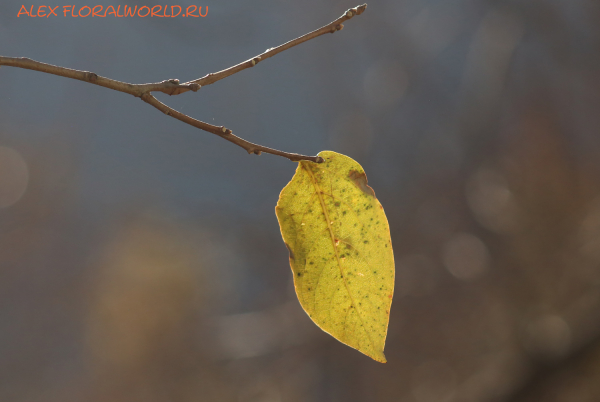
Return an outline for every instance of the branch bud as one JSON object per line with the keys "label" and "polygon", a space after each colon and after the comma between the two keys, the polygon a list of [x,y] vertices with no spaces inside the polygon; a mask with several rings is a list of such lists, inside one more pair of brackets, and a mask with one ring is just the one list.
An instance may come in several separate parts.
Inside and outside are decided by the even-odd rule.
{"label": "branch bud", "polygon": [[97,81],[98,75],[96,73],[90,72],[86,72],[86,78],[88,81],[93,83]]}

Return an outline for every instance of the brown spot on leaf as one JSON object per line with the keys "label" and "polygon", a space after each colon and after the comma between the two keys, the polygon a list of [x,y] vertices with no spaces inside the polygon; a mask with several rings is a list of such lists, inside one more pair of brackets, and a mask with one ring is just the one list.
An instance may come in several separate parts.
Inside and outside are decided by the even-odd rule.
{"label": "brown spot on leaf", "polygon": [[352,180],[357,187],[366,194],[371,196],[375,198],[375,194],[373,189],[366,183],[368,183],[366,175],[364,172],[359,172],[354,170],[350,172],[348,177]]}
{"label": "brown spot on leaf", "polygon": [[287,243],[284,243],[288,250],[289,254],[289,256],[290,260],[294,260],[294,253],[290,247]]}

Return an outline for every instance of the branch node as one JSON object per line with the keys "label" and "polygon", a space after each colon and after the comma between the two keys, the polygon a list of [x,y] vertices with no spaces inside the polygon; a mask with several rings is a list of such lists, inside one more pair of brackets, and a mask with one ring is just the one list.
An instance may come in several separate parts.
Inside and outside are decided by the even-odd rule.
{"label": "branch node", "polygon": [[345,15],[347,16],[345,17],[352,18],[354,14],[354,10],[353,9],[349,9],[346,13]]}
{"label": "branch node", "polygon": [[193,91],[193,92],[197,92],[201,87],[201,85],[196,83],[193,83],[189,85],[189,89]]}
{"label": "branch node", "polygon": [[335,32],[343,29],[344,25],[343,24],[340,24],[336,25],[332,27],[330,32],[332,33],[336,33]]}
{"label": "branch node", "polygon": [[261,155],[262,152],[259,150],[254,150],[254,154],[259,155]]}
{"label": "branch node", "polygon": [[221,127],[221,131],[224,133],[228,132],[227,131],[226,127],[222,126]]}
{"label": "branch node", "polygon": [[94,83],[97,81],[98,77],[98,75],[92,72],[88,72],[90,71],[86,72],[86,80],[90,82]]}
{"label": "branch node", "polygon": [[178,85],[179,85],[180,82],[179,79],[170,79],[167,81],[173,84]]}

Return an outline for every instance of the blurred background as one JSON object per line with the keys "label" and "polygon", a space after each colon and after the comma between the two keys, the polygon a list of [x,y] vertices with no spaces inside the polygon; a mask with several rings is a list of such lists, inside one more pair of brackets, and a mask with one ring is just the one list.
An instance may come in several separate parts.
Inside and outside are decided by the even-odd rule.
{"label": "blurred background", "polygon": [[[321,332],[301,309],[294,293],[288,259],[274,211],[279,193],[292,176],[297,164],[273,155],[252,156],[230,143],[168,117],[131,96],[73,80],[10,67],[0,67],[0,400],[13,402],[226,401],[246,402],[339,401],[463,402],[494,401],[600,401],[600,43],[600,2],[589,0],[486,1],[482,0],[382,0],[371,3],[364,14],[347,22],[343,31],[315,39],[197,92],[158,99],[193,117],[230,128],[246,140],[287,151],[313,155],[324,149],[345,153],[361,163],[388,216],[396,260],[396,284],[386,348],[387,364],[379,364]],[[10,0],[0,2],[0,53],[93,72],[133,84],[171,79],[189,80],[226,68],[332,21],[357,3],[347,0],[293,2],[268,0],[199,3],[209,11],[206,18],[16,18],[22,2]],[[76,7],[99,4],[72,0]],[[34,0],[25,7],[47,3]]]}

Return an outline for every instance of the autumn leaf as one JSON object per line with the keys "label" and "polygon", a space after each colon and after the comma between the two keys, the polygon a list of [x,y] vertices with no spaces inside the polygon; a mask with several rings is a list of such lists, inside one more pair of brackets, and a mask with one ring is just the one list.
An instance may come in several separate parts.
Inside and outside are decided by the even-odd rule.
{"label": "autumn leaf", "polygon": [[283,239],[289,251],[289,257],[297,296],[302,306],[311,319],[322,329],[343,343],[356,349],[379,362],[385,363],[384,348],[393,293],[395,269],[389,227],[383,208],[368,185],[364,170],[357,162],[347,156],[330,151],[323,151],[319,154],[325,161],[320,164],[301,160],[294,176],[281,192],[276,211]]}

